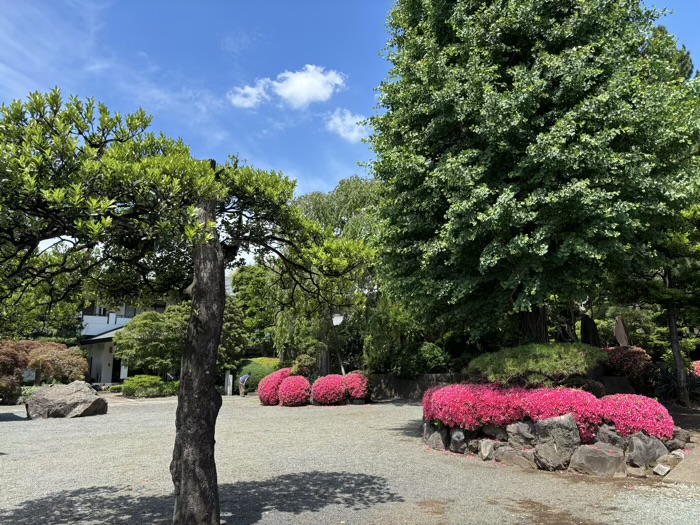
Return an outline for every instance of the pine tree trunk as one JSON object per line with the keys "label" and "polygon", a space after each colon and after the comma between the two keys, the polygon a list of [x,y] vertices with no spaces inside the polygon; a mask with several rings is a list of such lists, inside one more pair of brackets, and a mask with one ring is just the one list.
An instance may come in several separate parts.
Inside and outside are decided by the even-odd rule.
{"label": "pine tree trunk", "polygon": [[522,335],[526,338],[528,342],[548,344],[549,340],[546,309],[539,306],[533,306],[530,312],[520,312],[520,330]]}
{"label": "pine tree trunk", "polygon": [[[174,485],[175,501],[173,525],[220,525],[220,513],[217,476],[215,461],[215,424],[222,401],[220,394],[214,389],[217,375],[216,361],[222,326],[225,300],[224,257],[217,236],[213,240],[195,245],[193,254],[194,270],[194,281],[192,289],[193,313],[189,323],[186,341],[181,363],[181,380],[176,418],[176,440],[170,469]],[[215,202],[207,202],[200,207],[200,219],[207,222],[215,220]]]}
{"label": "pine tree trunk", "polygon": [[[677,326],[677,314],[675,301],[671,298],[667,305],[670,341],[673,354],[677,388],[678,401],[685,406],[690,404],[687,373],[680,345]],[[673,285],[671,271],[668,267],[664,273],[664,283],[667,289],[671,289]]]}

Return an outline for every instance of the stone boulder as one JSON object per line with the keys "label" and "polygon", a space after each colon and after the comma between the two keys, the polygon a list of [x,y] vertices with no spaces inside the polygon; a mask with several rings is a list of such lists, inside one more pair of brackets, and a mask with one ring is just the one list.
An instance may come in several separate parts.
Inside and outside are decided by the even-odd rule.
{"label": "stone boulder", "polygon": [[626,477],[626,468],[624,451],[620,448],[609,445],[602,446],[594,445],[583,445],[576,450],[571,458],[569,466],[569,471],[603,478]]}
{"label": "stone boulder", "polygon": [[536,434],[534,422],[529,421],[520,421],[511,424],[506,427],[506,431],[508,436],[508,445],[516,450],[533,449],[536,444]]}
{"label": "stone boulder", "polygon": [[107,413],[108,405],[106,400],[98,395],[96,391],[87,383],[83,381],[76,381],[66,385],[56,385],[41,390],[28,398],[25,404],[28,417],[32,419],[45,418],[64,418],[83,417]]}
{"label": "stone boulder", "polygon": [[494,456],[495,461],[503,463],[507,465],[515,465],[525,469],[532,470],[537,469],[533,450],[517,450],[509,446],[502,446],[495,451]]}
{"label": "stone boulder", "polygon": [[614,426],[606,424],[600,426],[596,435],[596,442],[600,444],[608,444],[621,449],[626,450],[629,444],[629,437],[621,436],[616,430]]}
{"label": "stone boulder", "polygon": [[674,434],[673,438],[664,442],[665,445],[669,451],[680,450],[685,448],[687,444],[690,440],[691,436],[690,432],[681,428],[677,426],[674,429]]}
{"label": "stone boulder", "polygon": [[467,450],[469,441],[476,436],[476,432],[466,430],[458,428],[454,428],[450,430],[450,439],[449,450],[456,453],[464,454]]}
{"label": "stone boulder", "polygon": [[467,448],[471,454],[477,454],[479,453],[480,445],[480,440],[478,439],[470,439],[467,443]]}
{"label": "stone boulder", "polygon": [[535,448],[535,461],[540,469],[551,471],[566,469],[572,456],[581,444],[579,431],[574,418],[570,413],[566,415],[538,421],[535,425],[537,440]]}
{"label": "stone boulder", "polygon": [[446,427],[439,430],[432,425],[427,426],[429,427],[424,427],[424,437],[423,439],[427,446],[436,450],[445,450],[449,448],[449,431]]}
{"label": "stone boulder", "polygon": [[657,464],[666,466],[670,469],[674,468],[680,463],[683,458],[678,457],[677,455],[670,454],[666,454],[657,458]]}
{"label": "stone boulder", "polygon": [[489,424],[482,427],[481,430],[482,433],[487,436],[495,439],[499,441],[508,441],[508,435],[506,431],[503,427],[494,425],[493,424]]}
{"label": "stone boulder", "polygon": [[483,461],[492,460],[496,457],[495,456],[496,450],[505,444],[497,440],[485,439],[481,439],[479,442],[479,456]]}
{"label": "stone boulder", "polygon": [[627,462],[633,466],[642,467],[650,467],[656,464],[658,458],[668,454],[668,450],[662,442],[657,438],[648,436],[642,433],[637,433],[630,436],[627,454]]}

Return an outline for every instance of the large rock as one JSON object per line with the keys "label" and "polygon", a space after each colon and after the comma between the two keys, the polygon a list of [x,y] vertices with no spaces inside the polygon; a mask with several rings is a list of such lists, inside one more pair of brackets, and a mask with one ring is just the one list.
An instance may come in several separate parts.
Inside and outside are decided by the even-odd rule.
{"label": "large rock", "polygon": [[503,427],[494,425],[493,424],[489,424],[482,427],[481,430],[482,433],[487,436],[495,439],[499,441],[508,441],[508,435],[506,431]]}
{"label": "large rock", "polygon": [[476,432],[466,430],[459,428],[454,428],[450,430],[450,440],[449,449],[453,452],[463,454],[467,451],[469,441],[476,436]]}
{"label": "large rock", "polygon": [[470,439],[467,443],[467,448],[471,454],[477,454],[479,453],[480,445],[480,440],[478,439]]}
{"label": "large rock", "polygon": [[535,425],[537,440],[535,448],[535,460],[540,469],[552,471],[566,469],[573,454],[581,444],[579,431],[574,418],[571,414],[539,421]]}
{"label": "large rock", "polygon": [[96,391],[87,383],[82,381],[76,381],[67,385],[56,385],[39,391],[27,399],[25,404],[28,417],[32,419],[43,418],[68,418],[98,415],[107,413],[108,405],[106,400],[98,395]]}
{"label": "large rock", "polygon": [[502,447],[505,444],[497,440],[485,439],[481,439],[479,442],[479,456],[483,461],[489,460],[493,460],[495,457],[495,453],[497,449]]}
{"label": "large rock", "polygon": [[680,463],[683,458],[678,457],[677,455],[670,454],[666,454],[657,458],[657,464],[666,466],[670,469],[674,468]]}
{"label": "large rock", "polygon": [[608,444],[621,449],[626,450],[629,444],[629,438],[620,435],[612,425],[604,424],[600,426],[596,435],[596,440],[598,444]]}
{"label": "large rock", "polygon": [[630,436],[629,444],[627,452],[627,462],[633,466],[642,467],[649,467],[655,465],[659,457],[668,454],[668,450],[661,441],[654,437],[648,436],[642,433],[637,433]]}
{"label": "large rock", "polygon": [[508,445],[516,450],[533,449],[536,444],[536,433],[534,423],[530,421],[520,421],[509,425],[505,428],[508,436]]}
{"label": "large rock", "polygon": [[626,477],[626,468],[624,451],[620,448],[609,445],[600,446],[596,445],[583,445],[576,450],[570,460],[569,471],[596,476],[603,478],[611,478],[617,476]]}
{"label": "large rock", "polygon": [[430,433],[426,439],[424,434],[424,441],[426,445],[433,449],[438,450],[446,450],[449,446],[449,432],[447,428],[445,428],[438,430],[433,427],[434,430]]}
{"label": "large rock", "polygon": [[517,450],[509,446],[503,446],[495,450],[494,457],[495,461],[503,463],[507,465],[515,465],[525,469],[537,469],[534,457],[534,451],[530,450]]}
{"label": "large rock", "polygon": [[685,448],[687,444],[690,440],[691,436],[690,432],[681,428],[677,426],[674,429],[674,435],[672,439],[664,442],[665,445],[669,451],[680,450]]}

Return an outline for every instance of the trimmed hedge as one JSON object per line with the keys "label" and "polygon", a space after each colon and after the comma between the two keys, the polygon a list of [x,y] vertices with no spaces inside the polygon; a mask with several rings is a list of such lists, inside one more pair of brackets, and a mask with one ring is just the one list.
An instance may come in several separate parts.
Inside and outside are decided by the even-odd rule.
{"label": "trimmed hedge", "polygon": [[522,386],[554,386],[574,376],[584,376],[593,369],[608,362],[608,354],[604,350],[583,344],[570,344],[554,343],[552,344],[531,344],[484,354],[472,360],[469,364],[467,372],[472,375],[478,375],[491,383]]}
{"label": "trimmed hedge", "polygon": [[273,406],[279,404],[279,388],[282,382],[290,376],[291,368],[283,368],[263,378],[258,387],[258,393],[260,401],[263,405]]}
{"label": "trimmed hedge", "polygon": [[331,374],[317,379],[312,386],[312,396],[314,402],[323,405],[335,405],[344,403],[347,395],[347,388],[344,379],[342,375]]}
{"label": "trimmed hedge", "polygon": [[251,375],[250,379],[247,381],[246,386],[248,392],[256,391],[260,382],[263,378],[280,369],[280,360],[277,358],[260,357],[256,358],[248,359],[242,361],[242,365],[237,372],[234,385],[238,385],[239,378],[247,374]]}
{"label": "trimmed hedge", "polygon": [[576,421],[583,442],[591,442],[603,422],[614,424],[617,430],[624,436],[638,431],[663,440],[673,437],[674,423],[667,410],[655,400],[642,396],[623,394],[598,399],[590,393],[568,388],[544,388],[532,390],[500,388],[494,385],[478,385],[465,384],[431,388],[424,394],[423,405],[425,421],[438,422],[450,428],[459,428],[474,430],[490,424],[502,426],[528,418],[534,422],[571,413]]}
{"label": "trimmed hedge", "polygon": [[303,375],[291,375],[282,381],[279,387],[279,397],[280,403],[284,406],[300,406],[308,404],[311,392],[311,384]]}
{"label": "trimmed hedge", "polygon": [[368,395],[368,378],[361,372],[352,372],[344,377],[344,381],[347,391],[348,396],[353,399],[362,400],[367,399]]}
{"label": "trimmed hedge", "polygon": [[162,378],[157,376],[143,375],[138,375],[125,379],[121,387],[122,394],[127,397],[145,398],[156,397],[162,397],[176,395],[179,389],[180,381],[168,382],[163,382]]}

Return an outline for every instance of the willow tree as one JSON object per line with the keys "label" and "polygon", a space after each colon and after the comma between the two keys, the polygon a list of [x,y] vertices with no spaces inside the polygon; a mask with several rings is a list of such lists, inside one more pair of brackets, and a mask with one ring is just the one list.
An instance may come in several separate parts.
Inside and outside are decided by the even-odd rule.
{"label": "willow tree", "polygon": [[430,318],[445,317],[454,326],[467,326],[474,337],[503,325],[504,319],[519,313],[525,333],[534,340],[548,340],[543,308],[551,302],[566,300],[583,304],[607,271],[620,276],[638,267],[648,268],[658,264],[656,247],[664,243],[696,188],[700,113],[697,82],[688,80],[688,64],[680,60],[675,40],[665,31],[654,30],[659,13],[634,0],[397,0],[389,18],[388,58],[393,67],[380,88],[380,113],[371,120],[375,134],[370,139],[376,154],[374,173],[383,184],[381,244],[384,267],[396,294]]}
{"label": "willow tree", "polygon": [[[171,470],[176,495],[174,524],[219,524],[220,514],[214,451],[214,430],[222,399],[215,389],[217,351],[220,341],[225,301],[224,269],[239,262],[240,250],[276,253],[282,266],[308,280],[306,257],[321,253],[324,236],[291,204],[295,183],[278,173],[258,170],[231,159],[223,165],[194,159],[184,143],[146,132],[151,119],[142,111],[126,116],[111,113],[104,105],[72,98],[65,103],[58,89],[48,94],[32,93],[26,102],[16,101],[0,109],[0,302],[12,301],[21,291],[55,279],[73,279],[73,287],[86,284],[106,298],[135,299],[184,291],[191,296],[192,308],[181,365],[181,382],[176,419],[176,438]],[[61,245],[49,258],[41,256],[44,242],[61,238]]]}

